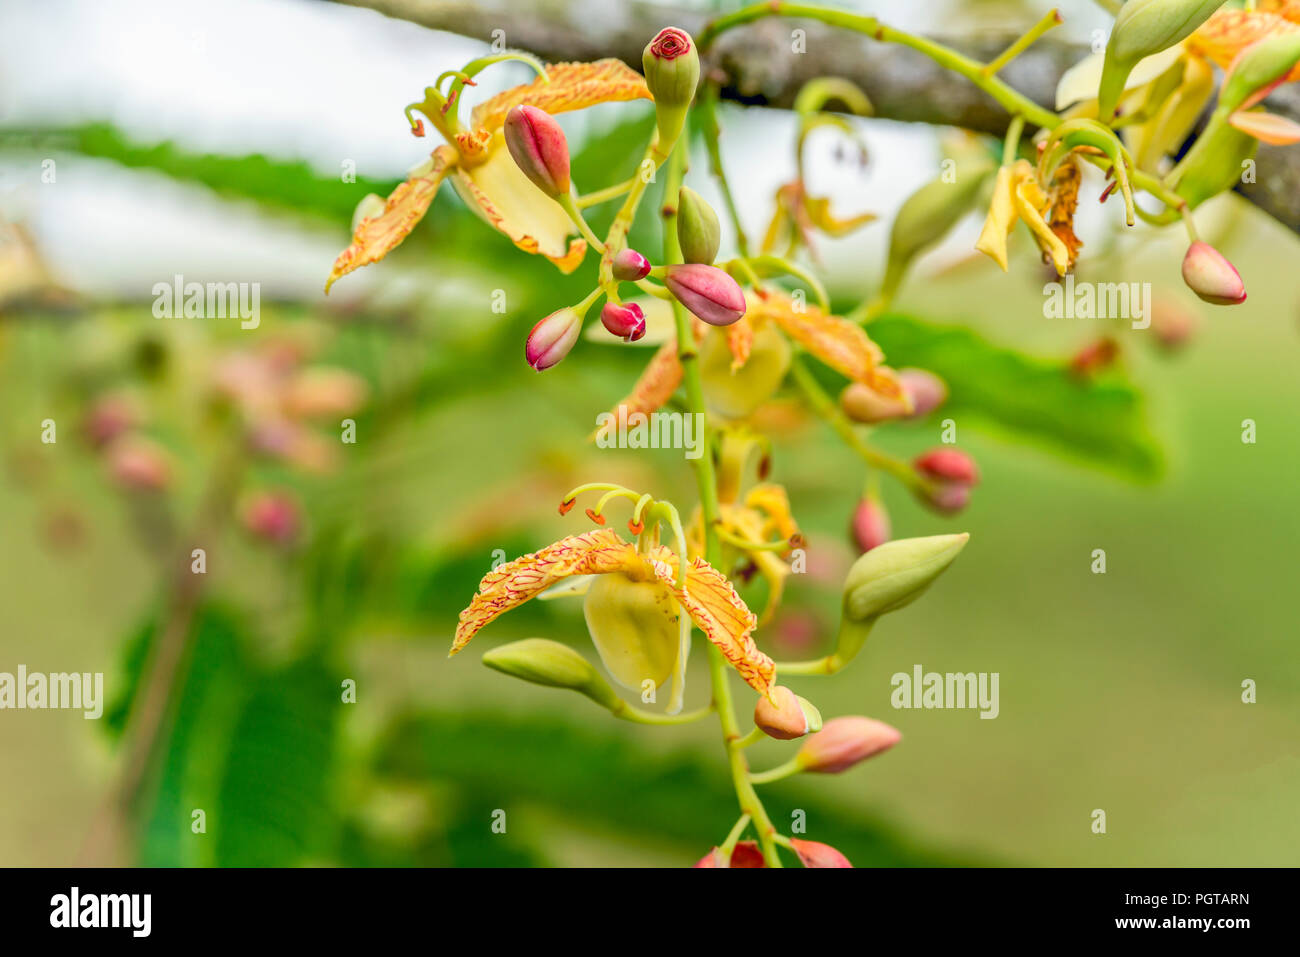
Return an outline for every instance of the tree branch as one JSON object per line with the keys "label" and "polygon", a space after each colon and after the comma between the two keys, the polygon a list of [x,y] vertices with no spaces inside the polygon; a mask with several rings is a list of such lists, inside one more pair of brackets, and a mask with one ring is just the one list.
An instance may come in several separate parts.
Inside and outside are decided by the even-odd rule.
{"label": "tree branch", "polygon": [[[788,108],[806,80],[832,74],[851,80],[869,94],[879,118],[957,126],[1001,136],[1010,122],[1007,113],[981,90],[917,52],[811,22],[773,17],[723,35],[709,52],[703,67],[722,82],[723,97],[743,104]],[[579,0],[337,0],[432,28],[531,52],[548,61],[585,60],[614,56],[639,69],[643,47],[656,31],[671,24],[698,34],[710,17],[637,0],[614,3]],[[1258,154],[1256,183],[1241,185],[1237,191],[1289,229],[1300,234],[1300,149],[1262,145]],[[998,74],[1036,102],[1051,107],[1057,80],[1065,69],[1089,53],[1085,46],[1042,39]],[[937,38],[975,59],[991,60],[1017,37],[1000,30]],[[1300,121],[1300,90],[1292,84],[1282,88],[1266,101],[1272,111]],[[794,53],[793,30],[803,30],[802,53]]]}

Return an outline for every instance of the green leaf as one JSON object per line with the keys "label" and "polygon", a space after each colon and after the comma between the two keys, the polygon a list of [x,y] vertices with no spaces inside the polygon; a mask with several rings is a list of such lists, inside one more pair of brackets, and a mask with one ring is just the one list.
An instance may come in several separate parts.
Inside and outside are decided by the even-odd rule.
{"label": "green leaf", "polygon": [[396,185],[396,181],[358,176],[353,183],[344,183],[339,175],[323,175],[305,162],[271,158],[261,155],[235,156],[195,153],[171,141],[149,144],[134,142],[113,126],[103,122],[63,128],[11,129],[0,131],[0,150],[61,150],[114,161],[129,168],[150,169],[175,179],[202,184],[225,196],[248,199],[294,212],[319,216],[339,223],[345,231],[359,200],[371,191],[385,197]]}
{"label": "green leaf", "polygon": [[951,395],[938,414],[967,416],[1019,440],[1029,441],[1049,451],[1141,482],[1159,478],[1163,468],[1162,456],[1147,423],[1142,395],[1121,370],[1113,369],[1093,380],[1073,375],[1067,361],[1038,358],[992,344],[970,330],[891,314],[871,322],[868,333],[882,348],[891,367],[915,366],[935,372],[947,382]]}
{"label": "green leaf", "polygon": [[[578,728],[543,714],[507,717],[491,712],[459,714],[439,713],[399,720],[378,751],[377,772],[408,786],[439,780],[471,794],[493,794],[499,808],[539,807],[585,828],[615,832],[667,850],[680,846],[682,867],[691,865],[722,840],[737,817],[736,799],[721,763],[709,766],[692,753],[644,749],[616,729]],[[764,800],[774,818],[788,820],[792,809],[803,809],[814,826],[807,837],[837,846],[856,866],[938,866],[973,863],[899,836],[888,823],[827,801],[812,783],[785,783],[764,789]],[[510,844],[519,840],[509,829],[495,840]],[[474,865],[475,859],[459,859],[455,863]]]}

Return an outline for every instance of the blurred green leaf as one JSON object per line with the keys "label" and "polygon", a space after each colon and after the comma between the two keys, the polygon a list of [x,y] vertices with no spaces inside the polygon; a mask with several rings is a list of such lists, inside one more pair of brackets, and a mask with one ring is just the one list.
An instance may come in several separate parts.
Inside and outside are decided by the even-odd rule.
{"label": "blurred green leaf", "polygon": [[911,317],[888,315],[870,323],[869,334],[883,349],[891,367],[915,366],[935,372],[949,384],[950,398],[937,414],[944,416],[962,415],[1055,453],[1141,482],[1158,478],[1163,468],[1162,456],[1145,419],[1143,397],[1122,371],[1113,369],[1094,380],[1072,374],[1066,361],[1037,358],[993,344],[966,328],[925,322]]}
{"label": "blurred green leaf", "polygon": [[[585,827],[609,829],[644,841],[677,844],[683,848],[682,865],[687,867],[722,840],[737,817],[736,798],[721,766],[708,766],[691,753],[649,752],[612,727],[607,732],[574,727],[548,715],[512,716],[485,712],[460,714],[438,713],[399,720],[377,752],[377,772],[403,782],[447,781],[468,792],[495,795],[496,807],[540,806]],[[815,825],[808,837],[837,846],[858,866],[946,866],[977,862],[898,838],[896,827],[830,803],[809,785],[789,784],[764,788],[764,799],[774,817],[788,819],[790,809],[800,808]],[[495,838],[506,843],[516,839],[510,831]],[[472,865],[480,862],[466,859],[457,863]],[[487,818],[479,826],[487,833]]]}

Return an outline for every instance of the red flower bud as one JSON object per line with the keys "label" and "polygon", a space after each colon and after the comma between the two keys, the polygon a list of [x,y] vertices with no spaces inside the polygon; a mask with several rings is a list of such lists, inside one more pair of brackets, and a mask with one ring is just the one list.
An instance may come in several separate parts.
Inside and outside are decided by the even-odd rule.
{"label": "red flower bud", "polygon": [[680,264],[667,267],[665,283],[675,298],[692,313],[705,322],[717,326],[726,326],[738,321],[746,312],[746,302],[743,291],[733,278],[720,268],[701,264]]}
{"label": "red flower bud", "polygon": [[169,485],[172,477],[171,459],[163,449],[151,440],[127,434],[117,439],[108,447],[107,462],[110,474],[115,482],[128,489],[144,491],[159,491]]}
{"label": "red flower bud", "polygon": [[808,737],[797,754],[796,760],[804,771],[815,773],[839,773],[894,746],[901,738],[901,732],[882,722],[862,716],[847,716],[832,719],[826,723],[822,730]]}
{"label": "red flower bud", "polygon": [[1182,346],[1190,339],[1197,325],[1197,316],[1194,311],[1175,299],[1161,297],[1155,299],[1152,306],[1151,327],[1161,345],[1167,349],[1176,349]]}
{"label": "red flower bud", "polygon": [[692,867],[698,868],[762,868],[766,866],[762,853],[755,841],[749,840],[738,842],[733,850],[730,861],[724,861],[720,848],[715,847]]}
{"label": "red flower bud", "polygon": [[248,499],[244,506],[241,517],[245,528],[256,537],[278,544],[287,544],[297,536],[301,523],[301,512],[296,499],[288,492],[264,492],[256,493]]}
{"label": "red flower bud", "polygon": [[646,331],[646,323],[644,313],[640,306],[634,303],[619,305],[608,301],[602,309],[600,317],[603,325],[611,334],[626,341],[635,341],[643,337]]}
{"label": "red flower bud", "polygon": [[843,854],[829,845],[822,843],[792,838],[791,843],[805,868],[852,868],[853,866]]}
{"label": "red flower bud", "polygon": [[914,460],[913,465],[919,474],[929,481],[929,486],[923,491],[924,501],[941,512],[957,512],[968,504],[972,487],[980,482],[978,471],[972,459],[964,453],[952,448],[938,448],[925,453]]}
{"label": "red flower bud", "polygon": [[802,737],[820,727],[820,717],[813,708],[811,713],[804,702],[787,687],[779,686],[772,689],[772,696],[779,703],[773,704],[766,695],[759,698],[754,711],[754,724],[770,737],[779,740],[790,740]]}
{"label": "red flower bud", "polygon": [[945,382],[940,377],[926,370],[915,368],[905,368],[898,371],[898,378],[906,394],[912,399],[913,411],[907,418],[919,418],[925,416],[945,402],[948,396],[948,389]]}
{"label": "red flower bud", "polygon": [[613,260],[613,275],[615,279],[622,281],[639,281],[648,275],[652,267],[650,261],[642,254],[629,248],[625,248],[616,254]]}
{"label": "red flower bud", "polygon": [[582,318],[572,307],[565,307],[539,321],[532,329],[527,340],[525,353],[528,364],[539,372],[554,366],[566,356],[578,339],[582,326]]}
{"label": "red flower bud", "polygon": [[852,538],[862,552],[866,552],[890,540],[891,530],[889,517],[881,502],[865,497],[859,503],[852,516],[851,525]]}
{"label": "red flower bud", "polygon": [[1119,345],[1113,338],[1105,337],[1085,345],[1070,361],[1070,373],[1083,378],[1089,378],[1114,363],[1119,353]]}
{"label": "red flower bud", "polygon": [[568,195],[570,191],[570,156],[564,132],[556,121],[545,111],[529,105],[520,105],[511,109],[504,120],[504,136],[508,149],[516,164],[535,185],[552,198]]}
{"label": "red flower bud", "polygon": [[1185,283],[1204,301],[1214,304],[1239,304],[1247,299],[1243,281],[1234,266],[1218,250],[1199,239],[1190,245],[1182,265],[1182,273]]}
{"label": "red flower bud", "polygon": [[94,447],[101,448],[129,429],[140,424],[142,415],[136,403],[127,396],[119,394],[108,394],[97,399],[88,411],[84,424],[84,430],[87,438]]}

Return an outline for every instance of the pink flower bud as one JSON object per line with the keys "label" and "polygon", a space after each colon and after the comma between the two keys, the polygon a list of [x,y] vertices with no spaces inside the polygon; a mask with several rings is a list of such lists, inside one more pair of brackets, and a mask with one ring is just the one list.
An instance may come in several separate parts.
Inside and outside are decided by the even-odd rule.
{"label": "pink flower bud", "polygon": [[539,321],[532,329],[527,340],[525,353],[528,364],[539,372],[554,366],[566,356],[578,339],[582,326],[582,317],[572,307],[565,307]]}
{"label": "pink flower bud", "polygon": [[284,387],[282,403],[286,414],[298,418],[315,418],[346,414],[355,411],[364,404],[368,394],[368,388],[364,380],[352,373],[342,369],[326,367],[315,367],[296,374]]}
{"label": "pink flower bud", "polygon": [[301,524],[301,511],[295,498],[287,492],[264,491],[253,494],[244,505],[241,516],[244,527],[254,536],[276,544],[287,544],[297,537]]}
{"label": "pink flower bud", "polygon": [[859,503],[853,514],[851,522],[851,532],[853,540],[860,550],[864,553],[890,540],[891,530],[889,517],[881,502],[865,497]]}
{"label": "pink flower bud", "polygon": [[944,447],[932,450],[916,458],[912,463],[917,472],[930,483],[923,493],[924,500],[933,507],[942,512],[957,512],[968,504],[972,487],[979,483],[979,475],[976,465],[970,457],[956,449]]}
{"label": "pink flower bud", "polygon": [[646,331],[646,323],[644,313],[640,306],[634,303],[619,305],[608,301],[602,309],[600,318],[603,325],[611,334],[626,341],[636,341],[643,337]]}
{"label": "pink flower bud", "polygon": [[792,838],[791,843],[805,868],[852,868],[853,866],[843,854],[828,844]]}
{"label": "pink flower bud", "polygon": [[1119,353],[1119,345],[1113,338],[1104,337],[1087,344],[1071,358],[1070,370],[1073,375],[1086,379],[1091,377],[1113,364]]}
{"label": "pink flower bud", "polygon": [[570,156],[564,132],[556,121],[545,111],[529,105],[520,105],[509,110],[504,123],[504,136],[508,149],[516,164],[535,185],[552,198],[568,195],[570,191]]}
{"label": "pink flower bud", "polygon": [[913,411],[907,418],[919,418],[927,415],[946,401],[948,396],[948,389],[943,379],[928,371],[916,368],[899,369],[898,378],[906,394],[912,399]]}
{"label": "pink flower bud", "polygon": [[639,281],[648,275],[652,267],[650,261],[642,254],[629,248],[625,248],[616,254],[613,260],[613,275],[615,279],[622,281]]}
{"label": "pink flower bud", "polygon": [[1235,268],[1217,249],[1202,241],[1197,240],[1190,245],[1182,265],[1182,274],[1185,282],[1199,298],[1209,303],[1225,305],[1242,303],[1247,298],[1243,281]]}
{"label": "pink flower bud", "polygon": [[113,442],[107,451],[107,462],[110,474],[114,481],[124,488],[143,491],[158,491],[170,484],[172,471],[170,458],[162,448],[150,440],[136,436],[126,435]]}
{"label": "pink flower bud", "polygon": [[1151,327],[1162,347],[1172,350],[1184,346],[1194,333],[1197,323],[1197,316],[1195,312],[1173,298],[1157,297],[1152,304]]}
{"label": "pink flower bud", "polygon": [[894,746],[901,738],[901,733],[896,729],[880,721],[860,716],[847,716],[833,719],[827,722],[821,731],[806,739],[795,759],[804,771],[815,773],[839,773]]}
{"label": "pink flower bud", "polygon": [[755,841],[750,840],[738,842],[733,850],[730,861],[725,861],[719,847],[715,847],[695,864],[694,868],[762,868],[766,866],[762,853]]}
{"label": "pink flower bud", "polygon": [[932,450],[916,458],[913,463],[915,468],[925,476],[932,479],[959,482],[971,485],[978,484],[979,478],[977,467],[971,458],[964,453],[954,448],[943,447]]}
{"label": "pink flower bud", "polygon": [[665,282],[671,293],[691,312],[706,323],[717,326],[726,326],[738,321],[746,312],[746,299],[738,283],[722,269],[704,264],[678,264],[667,267]]}
{"label": "pink flower bud", "polygon": [[140,424],[142,416],[138,407],[127,395],[111,394],[98,398],[88,411],[84,423],[84,430],[89,443],[97,448],[101,448],[129,429]]}
{"label": "pink flower bud", "polygon": [[776,705],[766,696],[760,696],[754,711],[754,724],[770,737],[779,740],[790,740],[801,737],[818,729],[813,726],[813,719],[803,706],[803,702],[787,687],[777,686],[772,691],[771,697],[776,699]]}
{"label": "pink flower bud", "polygon": [[862,382],[851,382],[840,395],[840,405],[846,416],[856,422],[874,424],[906,416],[909,410],[906,398],[886,396]]}

